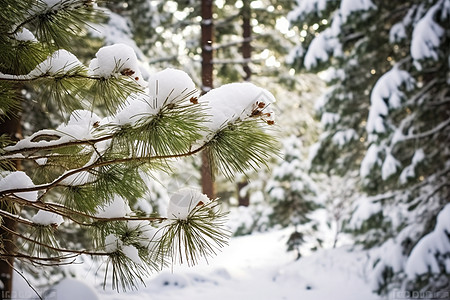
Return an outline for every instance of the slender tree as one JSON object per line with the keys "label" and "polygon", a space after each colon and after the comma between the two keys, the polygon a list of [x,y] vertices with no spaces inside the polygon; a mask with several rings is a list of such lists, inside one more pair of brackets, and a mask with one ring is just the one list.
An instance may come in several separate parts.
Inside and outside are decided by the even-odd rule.
{"label": "slender tree", "polygon": [[[202,89],[202,94],[205,94],[213,88],[213,15],[213,0],[202,0],[201,9],[201,35],[202,63],[201,67]],[[210,162],[207,153],[203,151],[202,155],[201,178],[202,191],[211,198],[215,197],[213,176],[211,172]]]}

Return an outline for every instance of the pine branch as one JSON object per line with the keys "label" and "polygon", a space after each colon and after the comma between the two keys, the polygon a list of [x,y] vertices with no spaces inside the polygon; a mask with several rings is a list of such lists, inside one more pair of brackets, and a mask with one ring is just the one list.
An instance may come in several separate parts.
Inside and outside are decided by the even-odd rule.
{"label": "pine branch", "polygon": [[148,163],[155,160],[158,161],[189,156],[196,154],[206,148],[212,164],[213,171],[220,170],[231,179],[235,171],[245,173],[249,168],[257,169],[262,165],[267,167],[267,161],[270,157],[272,153],[276,153],[277,146],[274,138],[267,134],[256,124],[256,120],[241,121],[236,124],[228,126],[214,135],[212,139],[196,149],[177,154],[132,157],[118,158],[107,160],[98,160],[95,162],[79,168],[71,170],[62,175],[51,183],[39,185],[32,187],[26,188],[5,190],[0,192],[0,196],[4,195],[30,191],[49,190],[59,186],[65,186],[62,182],[66,179],[79,173],[110,165],[130,163]]}
{"label": "pine branch", "polygon": [[105,288],[107,281],[108,275],[108,271],[111,266],[112,278],[112,288],[118,291],[121,289],[124,291],[137,289],[138,285],[136,284],[136,280],[140,280],[138,281],[145,286],[144,278],[148,272],[144,265],[138,264],[131,259],[127,257],[124,253],[119,250],[109,254],[106,264],[106,270],[104,278],[103,288]]}
{"label": "pine branch", "polygon": [[13,257],[19,260],[26,260],[34,265],[42,266],[40,267],[59,266],[70,265],[74,263],[77,257],[81,255],[77,254],[68,254],[59,256],[45,257],[40,257],[34,256],[19,252],[13,253],[0,253],[0,259],[4,258]]}
{"label": "pine branch", "polygon": [[39,99],[46,99],[48,106],[51,102],[57,104],[60,111],[66,111],[70,112],[74,110],[83,108],[79,99],[82,98],[92,99],[91,106],[104,106],[109,113],[115,113],[118,107],[122,107],[128,97],[137,97],[136,95],[143,94],[143,88],[137,84],[135,80],[126,75],[114,76],[107,78],[96,76],[87,76],[85,66],[76,66],[67,70],[63,70],[53,73],[45,73],[37,75],[18,75],[0,74],[0,81],[13,82],[32,82],[41,87],[41,94]]}
{"label": "pine branch", "polygon": [[68,49],[73,44],[72,39],[77,37],[84,27],[90,27],[89,22],[95,22],[95,19],[103,17],[102,12],[93,8],[90,1],[82,0],[74,0],[60,2],[49,8],[44,5],[37,6],[38,2],[34,2],[34,10],[31,15],[15,27],[12,31],[6,34],[11,36],[17,33],[26,25],[36,28],[36,36],[39,41],[47,43],[51,47],[64,48]]}
{"label": "pine branch", "polygon": [[139,95],[143,94],[143,88],[137,84],[135,80],[123,75],[122,76],[105,78],[101,77],[90,77],[93,81],[92,85],[89,86],[89,89],[84,89],[81,94],[84,97],[88,96],[92,97],[91,108],[104,106],[109,113],[114,114],[118,108],[123,108],[128,97],[135,98]]}
{"label": "pine branch", "polygon": [[[138,221],[161,222],[166,220],[168,218],[151,216],[144,216],[136,217],[138,216],[124,217],[100,217],[70,208],[65,205],[49,202],[44,203],[39,201],[34,202],[15,196],[16,197],[2,198],[1,201],[6,201],[10,200],[22,205],[33,208],[46,211],[57,214],[81,226],[87,227],[92,226],[98,226],[98,224],[103,222],[126,221]],[[21,219],[17,219],[14,214],[1,210],[0,209],[0,214],[14,219],[28,225],[35,226],[36,224],[19,217]],[[83,222],[78,219],[89,219],[94,220],[91,222]]]}
{"label": "pine branch", "polygon": [[189,215],[186,219],[174,219],[167,222],[160,227],[161,237],[158,241],[158,245],[155,249],[156,256],[160,261],[167,256],[172,258],[172,264],[178,259],[180,263],[186,262],[189,265],[197,264],[200,258],[207,258],[215,254],[217,250],[225,246],[231,233],[224,228],[226,213],[218,212],[218,206],[220,205],[217,201],[213,201],[207,204],[201,204],[191,211]]}
{"label": "pine branch", "polygon": [[257,124],[256,120],[249,120],[245,121],[240,121],[234,124],[229,125],[218,132],[215,135],[207,145],[206,150],[212,169],[212,174],[219,170],[230,179],[234,176],[235,172],[239,172],[244,174],[250,169],[258,170],[262,165],[267,167],[267,163],[272,154],[276,154],[278,147],[276,141],[272,136],[268,134]]}
{"label": "pine branch", "polygon": [[[98,252],[86,250],[79,250],[60,248],[54,247],[50,245],[44,244],[31,238],[29,238],[1,224],[0,227],[7,232],[12,234],[28,242],[30,242],[38,245],[45,248],[58,252],[66,253],[75,254],[78,256],[84,254],[90,255],[93,256],[106,256],[110,254],[106,252]],[[4,255],[2,254],[0,253],[0,255]]]}
{"label": "pine branch", "polygon": [[[106,135],[101,137],[97,138],[82,140],[75,140],[64,143],[48,145],[37,146],[31,147],[25,147],[27,146],[17,148],[16,146],[2,148],[6,155],[1,157],[0,156],[0,160],[7,159],[22,159],[19,157],[13,157],[14,155],[19,154],[23,154],[28,152],[32,152],[28,155],[31,155],[39,151],[54,150],[70,147],[82,145],[89,145],[93,146],[97,143],[112,139],[114,135]],[[12,148],[14,150],[8,150]],[[44,156],[47,157],[49,156]]]}
{"label": "pine branch", "polygon": [[[201,132],[208,130],[202,125],[205,121],[204,108],[199,104],[186,104],[186,100],[195,94],[195,91],[186,92],[182,91],[182,97],[168,103],[166,98],[158,111],[150,114],[142,114],[141,118],[132,126],[124,125],[117,129],[111,128],[115,131],[111,149],[114,151],[115,145],[134,156],[136,155],[147,156],[150,160],[154,157],[161,157],[185,153],[189,153],[191,145],[202,137]],[[153,110],[159,104],[148,103],[150,109]]]}

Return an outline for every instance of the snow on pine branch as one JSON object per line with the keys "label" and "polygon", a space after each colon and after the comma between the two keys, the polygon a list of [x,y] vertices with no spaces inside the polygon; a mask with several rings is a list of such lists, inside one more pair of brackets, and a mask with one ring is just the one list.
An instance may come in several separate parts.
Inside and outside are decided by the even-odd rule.
{"label": "snow on pine branch", "polygon": [[[68,168],[56,179],[42,186],[43,190],[57,186],[80,186],[94,182],[95,178],[91,170],[96,168],[96,163],[99,157],[111,147],[110,141],[114,135],[118,126],[127,125],[139,126],[138,122],[142,117],[151,118],[155,117],[163,107],[168,107],[181,101],[190,106],[200,105],[204,114],[204,118],[200,120],[208,131],[202,132],[203,138],[197,141],[197,146],[201,147],[218,132],[230,124],[251,119],[261,119],[271,125],[274,121],[274,113],[271,105],[275,100],[271,93],[250,83],[238,83],[225,85],[212,91],[201,97],[189,96],[194,95],[195,85],[187,74],[178,70],[168,69],[157,73],[150,77],[147,93],[129,97],[126,106],[119,110],[117,114],[101,119],[95,113],[83,110],[77,110],[72,113],[67,123],[59,125],[55,130],[41,130],[11,146],[4,148],[6,152],[2,159],[22,158],[33,157],[30,153],[35,153],[40,150],[51,150],[62,146],[81,145],[79,154],[90,155],[90,159],[82,167],[78,166],[72,169]],[[106,67],[96,75],[107,75],[106,70],[113,71],[112,65],[113,59],[106,60],[100,59],[114,48],[107,47],[108,52],[100,51],[94,64],[105,62]],[[43,168],[52,156],[50,152],[46,157],[36,156],[36,162]],[[61,52],[65,58],[74,58],[67,52]],[[4,186],[3,191],[11,190],[15,187]],[[126,156],[125,161],[132,161],[133,157]],[[23,186],[17,188],[29,188],[34,186]],[[5,184],[9,180],[4,179],[1,184]],[[195,144],[185,145],[187,149]],[[48,70],[53,70],[50,62]],[[137,65],[125,65],[131,67]],[[174,135],[180,133],[172,133],[168,133]],[[65,64],[59,65],[64,68]],[[120,45],[118,49],[123,49]]]}
{"label": "snow on pine branch", "polygon": [[21,28],[21,30],[20,30],[14,34],[14,39],[18,40],[16,41],[31,42],[37,42],[37,40],[33,33],[29,30],[25,28]]}
{"label": "snow on pine branch", "polygon": [[47,129],[38,131],[30,136],[19,141],[15,145],[6,147],[4,149],[9,152],[14,152],[22,150],[31,149],[43,148],[65,144],[72,142],[79,141],[89,140],[94,138],[95,124],[100,124],[101,120],[95,113],[84,110],[76,110],[70,115],[68,123],[59,125],[55,130]]}
{"label": "snow on pine branch", "polygon": [[339,11],[341,15],[342,19],[344,23],[347,21],[348,17],[352,14],[356,12],[360,12],[367,11],[372,9],[376,9],[376,7],[371,0],[342,0],[341,2]]}
{"label": "snow on pine branch", "polygon": [[366,129],[369,134],[374,133],[383,133],[387,131],[384,122],[384,117],[388,115],[389,109],[395,109],[401,107],[401,102],[405,95],[401,90],[402,86],[407,91],[414,89],[414,80],[410,74],[406,71],[399,69],[398,65],[395,65],[392,69],[379,78],[374,87],[371,94],[370,99],[371,104],[367,121]]}
{"label": "snow on pine branch", "polygon": [[207,111],[208,119],[205,125],[214,133],[221,129],[229,123],[233,123],[239,120],[243,121],[253,117],[257,117],[261,118],[269,124],[272,124],[274,119],[274,112],[271,104],[275,102],[275,98],[270,92],[251,83],[246,82],[242,83],[235,83],[227,84],[212,90],[203,96],[199,98],[199,103],[203,103],[207,105]]}
{"label": "snow on pine branch", "polygon": [[64,220],[62,216],[58,214],[47,211],[41,210],[40,210],[30,219],[36,224],[42,225],[44,226],[49,225],[53,225],[58,226],[64,222]]}
{"label": "snow on pine branch", "polygon": [[28,75],[29,78],[36,78],[43,75],[54,75],[63,74],[67,73],[77,67],[83,66],[76,56],[66,50],[62,49],[56,51],[45,60],[35,67]]}
{"label": "snow on pine branch", "polygon": [[[109,141],[123,125],[133,125],[139,130],[140,122],[143,118],[150,119],[155,118],[164,107],[164,113],[168,113],[182,102],[182,107],[194,106],[199,105],[203,117],[198,119],[203,124],[194,124],[197,129],[204,128],[208,129],[196,137],[200,147],[229,124],[252,119],[261,119],[270,125],[274,123],[274,113],[271,104],[276,101],[271,93],[250,83],[238,83],[228,84],[213,90],[201,97],[197,98],[197,93],[192,79],[183,71],[168,69],[157,73],[150,77],[147,84],[140,76],[136,56],[130,47],[119,44],[101,48],[91,62],[89,68],[89,75],[101,78],[114,77],[120,74],[134,77],[136,81],[146,85],[145,93],[129,96],[120,110],[114,115],[101,119],[95,113],[83,110],[73,111],[68,122],[59,126],[54,130],[41,130],[11,146],[5,148],[6,154],[2,159],[11,159],[13,155],[18,155],[41,150],[50,150],[59,146],[83,145],[78,142],[87,142],[78,151],[91,156],[88,162],[81,168],[68,169],[54,181],[43,186],[48,187],[60,185],[82,185],[96,180],[89,170],[96,167],[96,160],[112,145]],[[74,55],[64,50],[56,52],[32,71],[32,76],[39,76],[43,74],[50,74],[63,73],[70,70],[69,65],[81,65]],[[47,154],[47,157],[35,157],[44,168],[46,163],[52,154]],[[195,139],[185,145],[186,149],[194,145]],[[167,131],[174,137],[183,133]],[[137,154],[147,154],[138,150]],[[126,156],[130,161],[133,157]],[[29,153],[23,157],[29,157]],[[172,148],[176,150],[181,148]]]}
{"label": "snow on pine branch", "polygon": [[60,76],[70,72],[79,68],[85,68],[83,64],[79,61],[77,57],[68,51],[63,49],[56,51],[52,54],[47,57],[47,59],[38,64],[32,71],[25,75],[13,75],[0,73],[0,79],[11,80],[31,80],[46,76],[53,76],[57,75]]}
{"label": "snow on pine branch", "polygon": [[431,7],[423,17],[415,24],[411,41],[411,55],[414,60],[414,64],[418,70],[422,69],[420,61],[427,59],[438,60],[438,50],[445,32],[443,28],[438,24],[434,20],[438,11],[442,10],[441,15],[448,17],[450,14],[450,5],[448,5],[448,1],[441,0]]}
{"label": "snow on pine branch", "polygon": [[134,51],[130,46],[123,44],[116,44],[102,47],[96,54],[96,58],[91,60],[88,73],[91,76],[103,78],[116,77],[123,75],[131,76],[140,86],[146,86],[147,84],[143,78],[141,73],[136,55]]}
{"label": "snow on pine branch", "polygon": [[325,62],[329,60],[330,56],[338,57],[342,56],[342,45],[339,41],[339,37],[341,30],[341,26],[343,22],[342,17],[339,13],[335,13],[332,20],[331,26],[320,33],[313,39],[306,52],[304,59],[304,65],[307,69],[311,69],[317,66],[318,62]]}
{"label": "snow on pine branch", "polygon": [[[191,99],[185,99],[190,93],[194,85],[189,76],[182,71],[167,69],[152,76],[148,82],[155,84],[154,88],[149,87],[148,94],[141,97],[130,97],[127,105],[114,116],[101,119],[94,113],[82,110],[73,111],[67,124],[62,124],[55,130],[42,130],[20,141],[16,145],[6,147],[5,150],[15,155],[31,151],[35,152],[41,149],[50,149],[57,146],[69,146],[74,143],[86,141],[84,150],[87,154],[91,153],[91,158],[83,167],[76,169],[68,169],[62,175],[45,186],[60,185],[68,186],[72,185],[79,186],[95,181],[95,176],[89,170],[96,167],[96,160],[111,146],[110,141],[115,132],[107,129],[109,125],[123,125],[130,124],[134,125],[144,116],[148,118],[154,117],[159,109],[164,106],[169,106],[175,101],[183,100],[191,105],[203,104],[205,113],[204,124],[209,130],[203,133],[204,137],[197,141],[199,147],[205,143],[228,124],[259,117],[269,124],[273,123],[274,113],[270,106],[275,100],[271,93],[250,83],[239,83],[226,85],[210,92],[203,97]],[[39,163],[44,166],[47,160],[39,156]],[[155,106],[148,105],[155,102]],[[96,131],[101,126],[102,130]]]}
{"label": "snow on pine branch", "polygon": [[[0,192],[10,190],[17,190],[31,188],[35,186],[31,179],[25,172],[21,171],[17,171],[9,174],[4,177],[0,179]],[[38,195],[38,191],[30,191],[28,192],[20,192],[14,193],[14,195],[25,200],[33,202],[37,201]]]}
{"label": "snow on pine branch", "polygon": [[99,218],[119,218],[124,217],[131,214],[132,212],[131,208],[129,206],[127,201],[118,195],[115,195],[112,201],[111,202],[106,204],[101,207],[99,207],[95,216]]}
{"label": "snow on pine branch", "polygon": [[167,215],[169,219],[186,220],[190,214],[196,207],[201,205],[205,205],[211,202],[209,198],[205,195],[196,190],[192,189],[182,189],[172,195],[170,199],[167,211]]}
{"label": "snow on pine branch", "polygon": [[409,279],[415,279],[416,277],[426,273],[441,273],[443,267],[446,274],[450,273],[450,260],[449,256],[450,250],[450,241],[448,236],[450,232],[450,204],[446,204],[442,209],[437,216],[434,230],[429,233],[418,242],[412,250],[405,264],[405,271]]}
{"label": "snow on pine branch", "polygon": [[399,181],[401,184],[405,184],[408,180],[410,178],[414,178],[416,175],[416,168],[425,158],[425,154],[424,149],[420,148],[416,150],[411,160],[411,164],[405,167],[399,177]]}
{"label": "snow on pine branch", "polygon": [[[326,10],[328,3],[336,2],[333,0],[296,0],[296,6],[288,15],[288,20],[296,20],[300,19],[305,16],[313,14],[320,16],[322,15],[322,12]],[[371,0],[342,0],[340,3],[339,11],[338,11],[344,21],[345,22],[350,15],[355,12],[367,11],[371,9],[376,9],[376,7]]]}
{"label": "snow on pine branch", "polygon": [[371,144],[367,151],[365,156],[362,161],[360,167],[360,176],[363,178],[368,176],[371,172],[372,168],[376,165],[380,165],[381,161],[379,157],[379,153],[382,151],[382,147],[378,146],[378,145],[374,143],[372,144]]}
{"label": "snow on pine branch", "polygon": [[332,0],[311,0],[307,1],[301,0],[297,0],[296,2],[296,6],[287,16],[288,20],[297,20],[303,17],[312,13],[316,13],[320,16],[322,11],[326,10],[327,2],[332,2]]}
{"label": "snow on pine branch", "polygon": [[160,112],[162,108],[174,105],[175,102],[183,102],[188,104],[196,101],[198,93],[192,80],[187,73],[175,69],[169,68],[151,75],[148,81],[148,86],[147,93],[135,98],[129,98],[126,105],[116,113],[112,122],[121,125],[129,124],[134,125],[144,117],[149,117],[154,116]]}
{"label": "snow on pine branch", "polygon": [[[62,49],[56,51],[39,64],[31,71],[27,74],[23,75],[13,75],[0,73],[0,79],[15,81],[14,80],[22,81],[38,79],[41,77],[52,76],[64,77],[66,75],[75,75],[81,78],[98,79],[107,79],[112,77],[117,78],[121,75],[127,76],[132,79],[142,87],[146,87],[147,83],[144,79],[140,70],[138,61],[135,52],[131,47],[124,44],[114,44],[116,45],[107,46],[100,48],[95,58],[91,60],[88,69],[81,63],[75,55],[66,50]],[[82,72],[87,71],[87,76]]]}

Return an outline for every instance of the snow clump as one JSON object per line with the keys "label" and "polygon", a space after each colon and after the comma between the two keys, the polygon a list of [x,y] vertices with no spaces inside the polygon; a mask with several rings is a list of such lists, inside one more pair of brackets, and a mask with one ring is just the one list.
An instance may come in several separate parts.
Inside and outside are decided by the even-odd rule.
{"label": "snow clump", "polygon": [[208,204],[210,201],[208,197],[197,190],[191,189],[186,188],[179,191],[172,195],[168,206],[167,215],[169,219],[173,219],[186,220],[191,212],[198,206]]}
{"label": "snow clump", "polygon": [[[18,171],[11,173],[6,176],[0,180],[0,192],[8,190],[19,189],[31,188],[35,186],[31,179],[25,172],[21,171]],[[34,202],[37,201],[38,195],[38,191],[31,191],[29,192],[22,192],[14,193],[14,195],[25,200]]]}
{"label": "snow clump", "polygon": [[143,78],[139,67],[137,57],[132,47],[121,43],[100,48],[96,54],[96,58],[91,60],[88,73],[91,76],[97,76],[103,78],[117,77],[120,75],[126,75],[135,80],[141,86],[145,87],[147,84]]}
{"label": "snow clump", "polygon": [[47,225],[54,225],[58,226],[64,222],[64,220],[62,216],[55,213],[50,212],[42,210],[39,210],[32,218],[31,220],[35,223],[37,224],[46,226]]}

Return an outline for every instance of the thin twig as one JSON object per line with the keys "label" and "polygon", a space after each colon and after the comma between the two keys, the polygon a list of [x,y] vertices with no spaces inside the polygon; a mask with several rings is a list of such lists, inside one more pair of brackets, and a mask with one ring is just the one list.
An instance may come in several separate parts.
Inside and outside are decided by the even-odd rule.
{"label": "thin twig", "polygon": [[190,156],[195,154],[203,150],[208,144],[207,142],[200,147],[194,150],[179,154],[164,155],[145,157],[130,157],[118,159],[115,159],[97,162],[77,169],[72,170],[66,173],[51,183],[39,185],[33,187],[23,188],[18,188],[0,191],[0,197],[4,195],[17,193],[24,192],[29,192],[34,191],[47,190],[53,188],[57,186],[65,186],[60,184],[63,180],[71,176],[84,171],[88,171],[95,168],[111,165],[124,163],[135,162],[148,162],[154,160],[163,160],[175,158],[180,158]]}
{"label": "thin twig", "polygon": [[22,273],[18,270],[7,260],[5,260],[10,267],[18,274],[20,275],[27,284],[35,293],[39,298],[40,300],[44,300],[43,299],[39,293],[37,291],[27,279]]}
{"label": "thin twig", "polygon": [[95,256],[109,256],[110,254],[111,253],[103,252],[96,252],[85,250],[72,250],[54,247],[40,242],[22,235],[22,234],[10,229],[4,225],[0,225],[1,228],[6,231],[10,233],[27,241],[49,249],[52,250],[59,252],[75,254],[80,255],[85,254]]}
{"label": "thin twig", "polygon": [[7,154],[8,155],[12,155],[21,153],[26,152],[30,152],[34,153],[38,151],[48,150],[52,150],[60,148],[73,146],[80,145],[93,145],[96,143],[104,141],[113,138],[113,136],[111,135],[107,135],[102,137],[93,139],[85,140],[79,140],[71,141],[64,143],[44,146],[34,147],[16,149],[12,150],[8,150],[8,148],[4,149]]}

